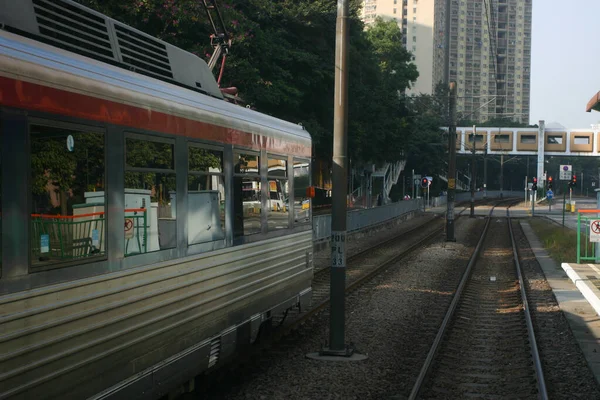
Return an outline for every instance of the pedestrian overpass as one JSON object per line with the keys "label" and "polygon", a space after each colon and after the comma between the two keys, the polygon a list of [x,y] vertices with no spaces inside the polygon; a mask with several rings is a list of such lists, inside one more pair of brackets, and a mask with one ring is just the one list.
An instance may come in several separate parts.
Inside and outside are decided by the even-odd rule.
{"label": "pedestrian overpass", "polygon": [[539,121],[539,128],[475,127],[475,132],[473,136],[473,127],[456,127],[456,146],[457,154],[462,155],[473,154],[473,143],[475,143],[475,154],[519,156],[537,156],[537,173],[538,181],[542,181],[544,170],[544,156],[600,156],[600,130],[588,129],[573,129],[545,128],[545,121]]}

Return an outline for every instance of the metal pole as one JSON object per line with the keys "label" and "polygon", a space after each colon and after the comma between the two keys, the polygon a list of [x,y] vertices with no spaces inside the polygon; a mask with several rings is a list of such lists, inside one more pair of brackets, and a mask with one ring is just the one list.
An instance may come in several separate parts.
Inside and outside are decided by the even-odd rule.
{"label": "metal pole", "polygon": [[[600,243],[596,242],[594,245],[595,249],[595,263],[600,263]],[[597,196],[597,209],[600,209],[600,189],[595,189]],[[580,248],[578,245],[578,252]],[[578,216],[582,215],[578,213]],[[578,231],[579,233],[579,228]]]}
{"label": "metal pole", "polygon": [[565,218],[566,200],[566,184],[563,184],[563,201],[562,218],[562,222],[563,228],[565,225]]}
{"label": "metal pole", "polygon": [[501,154],[501,158],[500,165],[501,163],[500,178],[500,198],[504,197],[503,196],[503,170],[504,158],[504,154]]}
{"label": "metal pole", "polygon": [[411,189],[412,199],[414,199],[416,198],[415,193],[415,184],[414,182],[415,178],[414,169],[412,169],[412,181],[411,185],[412,191]]}
{"label": "metal pole", "polygon": [[483,195],[484,199],[487,199],[487,144],[486,147],[484,154],[484,174],[483,191]]}
{"label": "metal pole", "polygon": [[527,205],[528,186],[528,176],[526,176],[525,179],[525,205]]}
{"label": "metal pole", "polygon": [[472,161],[471,184],[471,190],[470,213],[470,218],[474,218],[474,214],[475,182],[475,164],[476,146],[475,141],[476,143],[476,127],[477,126],[473,125],[473,130],[472,137],[473,141],[472,146]]}
{"label": "metal pole", "polygon": [[334,115],[334,128],[332,190],[332,218],[330,292],[330,324],[329,347],[323,348],[317,357],[352,357],[353,349],[345,344],[345,289],[346,267],[346,239],[347,229],[346,222],[347,212],[346,208],[347,186],[347,108],[348,101],[347,90],[348,75],[349,13],[348,0],[338,0],[337,5],[335,76]]}
{"label": "metal pole", "polygon": [[450,84],[450,35],[451,13],[451,0],[446,0],[445,11],[445,32],[444,37],[445,41],[444,46],[445,53],[444,62],[444,82],[447,88]]}
{"label": "metal pole", "polygon": [[[449,131],[449,152],[448,175],[447,215],[446,222],[446,241],[455,241],[454,211],[454,207],[456,180],[456,90],[456,82],[451,82],[449,85],[450,94],[449,101],[449,114],[450,118]],[[447,33],[449,30],[449,11],[447,14]],[[449,10],[450,1],[447,1],[447,10]],[[449,46],[449,41],[447,36],[447,43]]]}

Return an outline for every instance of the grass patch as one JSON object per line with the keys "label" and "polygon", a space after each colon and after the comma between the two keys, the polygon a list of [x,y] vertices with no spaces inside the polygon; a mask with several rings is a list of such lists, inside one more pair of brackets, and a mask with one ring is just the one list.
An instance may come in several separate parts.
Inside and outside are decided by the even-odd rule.
{"label": "grass patch", "polygon": [[[530,218],[528,222],[553,259],[560,264],[564,262],[573,263],[577,261],[577,232],[568,228],[559,226],[542,218]],[[584,250],[583,244],[581,249]]]}

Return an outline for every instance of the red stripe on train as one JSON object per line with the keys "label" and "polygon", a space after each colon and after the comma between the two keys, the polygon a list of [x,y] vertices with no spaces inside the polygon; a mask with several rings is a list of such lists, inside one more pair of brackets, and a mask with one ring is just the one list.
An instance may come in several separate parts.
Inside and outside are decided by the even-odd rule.
{"label": "red stripe on train", "polygon": [[46,112],[61,115],[159,132],[247,147],[257,150],[264,149],[275,152],[303,156],[311,156],[311,147],[274,138],[267,137],[254,134],[146,109],[32,83],[0,76],[0,104],[4,106]]}

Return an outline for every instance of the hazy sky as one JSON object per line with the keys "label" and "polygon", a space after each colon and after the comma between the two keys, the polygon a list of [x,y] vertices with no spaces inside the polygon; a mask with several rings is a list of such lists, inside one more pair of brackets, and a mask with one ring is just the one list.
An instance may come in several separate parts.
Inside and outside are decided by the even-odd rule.
{"label": "hazy sky", "polygon": [[532,53],[530,123],[536,123],[540,120],[545,120],[546,124],[557,121],[567,128],[589,128],[591,123],[600,123],[600,112],[593,111],[589,113],[585,112],[586,104],[593,95],[600,90],[600,38],[597,33],[598,16],[600,15],[600,0],[533,0]]}

